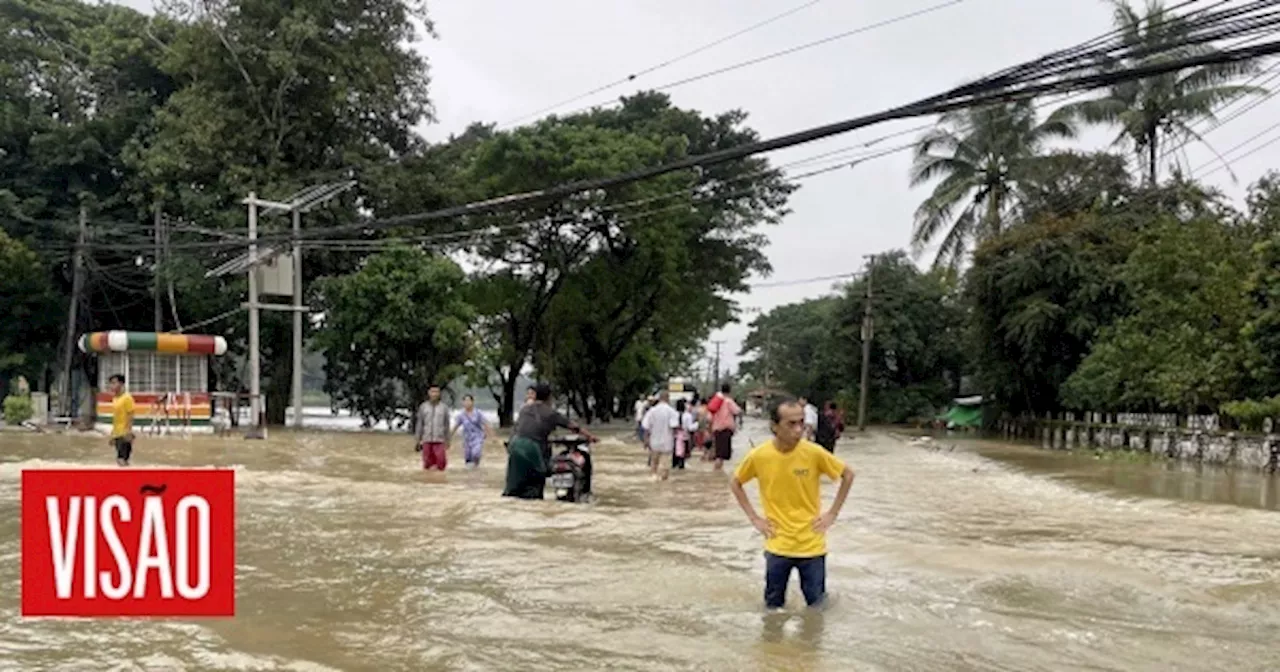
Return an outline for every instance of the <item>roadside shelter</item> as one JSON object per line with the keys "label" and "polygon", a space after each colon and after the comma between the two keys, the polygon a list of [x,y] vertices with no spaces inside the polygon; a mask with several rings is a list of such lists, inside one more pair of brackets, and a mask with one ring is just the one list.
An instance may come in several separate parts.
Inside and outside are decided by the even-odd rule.
{"label": "roadside shelter", "polygon": [[78,340],[81,352],[97,354],[98,359],[98,392],[96,400],[96,429],[110,430],[112,398],[107,385],[111,376],[121,373],[125,376],[126,388],[135,399],[135,426],[141,431],[150,428],[154,431],[170,427],[197,433],[212,433],[212,407],[209,389],[209,357],[225,355],[228,343],[220,336],[146,332],[110,331],[85,334]]}

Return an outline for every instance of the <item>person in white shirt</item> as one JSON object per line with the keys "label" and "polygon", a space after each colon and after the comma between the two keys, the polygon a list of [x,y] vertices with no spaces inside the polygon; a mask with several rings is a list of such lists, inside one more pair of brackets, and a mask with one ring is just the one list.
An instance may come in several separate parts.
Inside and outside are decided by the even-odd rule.
{"label": "person in white shirt", "polygon": [[675,448],[675,431],[680,425],[680,417],[676,410],[669,405],[669,393],[664,391],[659,394],[658,402],[646,411],[641,423],[646,435],[646,445],[651,454],[650,466],[655,480],[667,480],[669,474],[670,460]]}
{"label": "person in white shirt", "polygon": [[804,438],[811,441],[814,439],[815,434],[818,422],[818,413],[817,408],[802,396],[798,401],[803,408],[804,426]]}
{"label": "person in white shirt", "polygon": [[692,449],[694,437],[697,429],[697,422],[689,404],[682,398],[676,404],[675,409],[679,417],[679,424],[675,433],[675,451],[672,457],[672,469],[685,469],[687,459]]}
{"label": "person in white shirt", "polygon": [[648,407],[648,405],[644,396],[638,396],[634,404],[634,420],[636,427],[636,434],[638,441],[643,445],[645,441],[645,434],[642,422]]}

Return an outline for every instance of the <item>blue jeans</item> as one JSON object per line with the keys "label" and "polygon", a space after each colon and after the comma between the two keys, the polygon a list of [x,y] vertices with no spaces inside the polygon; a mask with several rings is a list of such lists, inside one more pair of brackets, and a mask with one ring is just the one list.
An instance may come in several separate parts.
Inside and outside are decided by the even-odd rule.
{"label": "blue jeans", "polygon": [[766,566],[765,577],[766,581],[764,595],[767,608],[780,608],[784,606],[786,593],[792,569],[798,570],[801,589],[808,606],[813,607],[821,605],[826,598],[825,581],[826,577],[825,562],[825,555],[806,558],[797,558],[778,555],[765,551]]}

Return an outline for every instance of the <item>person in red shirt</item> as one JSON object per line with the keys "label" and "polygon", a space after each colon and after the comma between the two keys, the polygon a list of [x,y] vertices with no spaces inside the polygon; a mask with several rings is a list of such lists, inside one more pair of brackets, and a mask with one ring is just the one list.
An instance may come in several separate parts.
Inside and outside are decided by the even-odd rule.
{"label": "person in red shirt", "polygon": [[730,395],[730,385],[726,383],[721,386],[720,392],[715,395],[706,406],[711,418],[711,427],[713,442],[714,470],[722,471],[724,462],[730,460],[732,456],[732,438],[737,426],[737,421],[742,411]]}

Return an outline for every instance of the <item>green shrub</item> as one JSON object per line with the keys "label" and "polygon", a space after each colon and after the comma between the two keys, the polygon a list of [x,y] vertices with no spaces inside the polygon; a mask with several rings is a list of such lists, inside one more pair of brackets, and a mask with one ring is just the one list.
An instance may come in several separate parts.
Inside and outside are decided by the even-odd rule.
{"label": "green shrub", "polygon": [[1221,405],[1220,411],[1236,420],[1243,429],[1251,431],[1260,431],[1266,418],[1280,418],[1280,395],[1259,401],[1250,399],[1228,402]]}
{"label": "green shrub", "polygon": [[34,407],[30,396],[20,396],[12,395],[5,398],[3,402],[3,415],[5,423],[9,425],[18,425],[32,418],[34,414]]}

